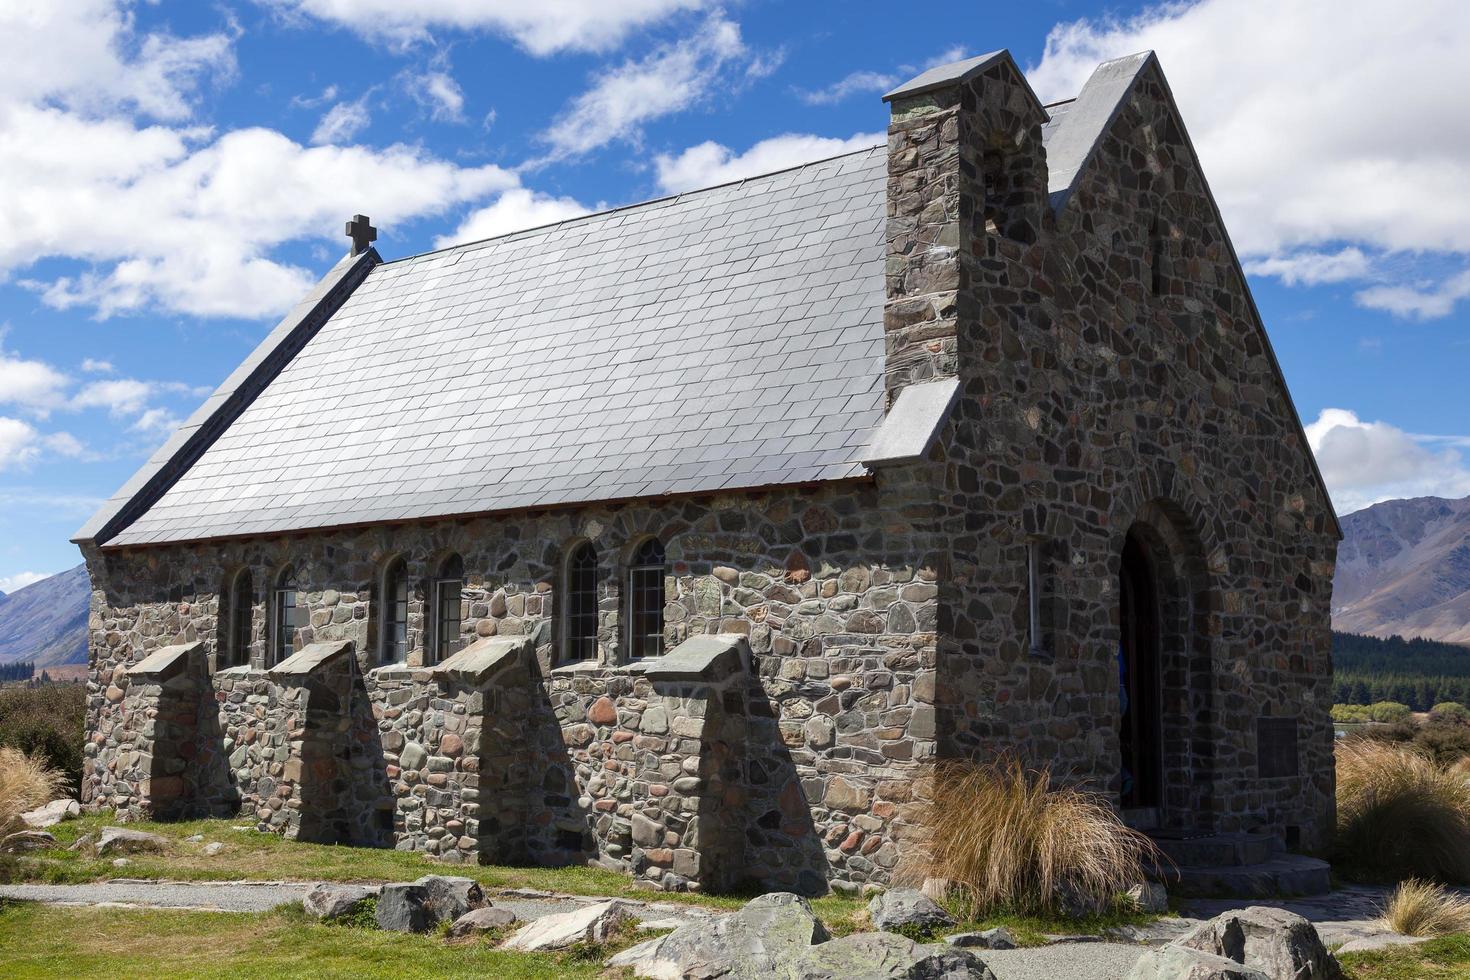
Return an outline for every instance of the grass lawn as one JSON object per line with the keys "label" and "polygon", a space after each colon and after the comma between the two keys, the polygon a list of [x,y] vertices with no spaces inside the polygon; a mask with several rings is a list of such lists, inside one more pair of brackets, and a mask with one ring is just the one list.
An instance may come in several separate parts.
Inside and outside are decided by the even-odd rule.
{"label": "grass lawn", "polygon": [[258,914],[65,908],[0,902],[0,970],[6,978],[116,978],[353,977],[405,977],[590,978],[599,976],[607,950],[574,950],[558,954],[503,953],[483,943],[451,945],[434,935],[409,935],[308,922],[302,913],[284,910]]}
{"label": "grass lawn", "polygon": [[1470,934],[1457,934],[1442,937],[1417,945],[1403,946],[1381,951],[1343,954],[1339,958],[1350,980],[1465,980],[1470,977]]}

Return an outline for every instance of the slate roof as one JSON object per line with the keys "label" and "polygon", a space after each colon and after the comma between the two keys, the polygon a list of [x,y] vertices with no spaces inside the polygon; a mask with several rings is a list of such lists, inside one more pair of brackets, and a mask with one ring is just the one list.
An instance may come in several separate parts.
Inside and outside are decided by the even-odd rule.
{"label": "slate roof", "polygon": [[107,543],[129,545],[666,494],[830,480],[863,475],[865,449],[883,418],[883,251],[886,150],[876,147],[788,171],[376,266],[305,346],[161,497]]}
{"label": "slate roof", "polygon": [[[768,175],[383,264],[374,250],[342,260],[189,420],[77,534],[76,541],[135,545],[851,478],[920,453],[953,404],[954,385],[909,393],[883,414],[883,333],[886,146],[879,146]],[[1132,81],[1153,56],[1146,54],[1104,63],[1076,100],[1043,109],[1053,207],[1061,207]],[[985,69],[1001,52],[943,69],[964,74]]]}

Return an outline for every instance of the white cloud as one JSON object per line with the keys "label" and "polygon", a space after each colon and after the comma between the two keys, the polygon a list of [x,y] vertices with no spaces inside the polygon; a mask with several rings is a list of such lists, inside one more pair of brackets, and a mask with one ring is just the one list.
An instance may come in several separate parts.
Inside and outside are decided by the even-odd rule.
{"label": "white cloud", "polygon": [[66,375],[44,362],[20,358],[0,349],[0,404],[6,403],[24,408],[35,414],[43,416],[62,402],[63,392],[69,381]]}
{"label": "white cloud", "polygon": [[182,424],[183,419],[166,409],[154,407],[142,411],[131,425],[131,429],[138,432],[165,435],[171,433]]}
{"label": "white cloud", "polygon": [[109,362],[105,360],[94,359],[89,357],[84,359],[81,365],[81,370],[90,373],[112,373],[115,367]]}
{"label": "white cloud", "polygon": [[336,103],[322,116],[312,134],[311,141],[312,145],[340,144],[350,142],[372,123],[366,95],[356,100]]}
{"label": "white cloud", "polygon": [[588,213],[590,209],[570,197],[555,197],[517,188],[504,193],[492,204],[469,215],[452,234],[437,237],[434,248],[444,248],[453,245],[493,237],[510,232],[549,224]]}
{"label": "white cloud", "polygon": [[50,573],[40,573],[28,571],[23,571],[8,576],[0,577],[0,592],[10,594],[46,578],[50,577]]}
{"label": "white cloud", "polygon": [[[1041,60],[1027,75],[1046,101],[1074,96],[1100,61],[1146,49],[1157,51],[1236,245],[1246,257],[1263,258],[1350,244],[1369,252],[1470,251],[1470,113],[1448,111],[1444,95],[1470,88],[1470,6],[1458,0],[1421,0],[1412,4],[1385,4],[1369,0],[1204,0],[1158,5],[1129,20],[1079,20],[1054,27]],[[1417,315],[1436,315],[1447,308],[1444,298],[1415,306],[1411,297],[1370,292],[1368,298],[1408,306]]]}
{"label": "white cloud", "polygon": [[1383,500],[1428,495],[1458,497],[1470,494],[1470,469],[1454,448],[1430,449],[1424,442],[1447,441],[1453,446],[1456,437],[1440,438],[1413,436],[1385,422],[1362,422],[1355,413],[1344,409],[1324,408],[1317,420],[1304,428],[1338,513],[1345,514]]}
{"label": "white cloud", "polygon": [[723,66],[746,52],[737,24],[714,16],[693,34],[677,42],[663,46],[641,60],[624,62],[621,66],[599,72],[594,86],[574,100],[541,136],[552,148],[552,159],[583,154],[617,140],[637,140],[645,123],[687,108],[705,98],[714,88]]}
{"label": "white cloud", "polygon": [[1383,310],[1402,317],[1424,320],[1448,316],[1459,301],[1470,298],[1470,270],[1447,278],[1439,283],[1427,287],[1404,285],[1387,285],[1371,287],[1354,294],[1357,304],[1368,308]]}
{"label": "white cloud", "polygon": [[821,137],[807,134],[785,134],[760,141],[738,155],[724,145],[709,141],[688,148],[675,156],[660,154],[654,160],[659,185],[664,192],[671,194],[738,180],[877,145],[886,139],[881,133],[855,135],[846,139]]}
{"label": "white cloud", "polygon": [[904,80],[897,74],[862,70],[853,72],[839,80],[821,89],[799,91],[798,94],[802,101],[810,105],[830,105],[843,101],[853,95],[861,93],[882,93],[891,89]]}
{"label": "white cloud", "polygon": [[36,459],[40,455],[39,434],[30,424],[18,419],[0,416],[0,472],[9,469],[24,467]]}
{"label": "white cloud", "polygon": [[274,258],[274,249],[287,242],[319,239],[345,250],[339,234],[345,215],[371,213],[381,228],[471,205],[521,184],[517,175],[496,166],[464,167],[442,160],[417,147],[303,146],[270,129],[251,128],[220,132],[190,122],[191,103],[201,82],[232,67],[231,34],[185,39],[135,33],[131,19],[109,0],[79,0],[71,5],[0,6],[0,168],[6,192],[0,194],[0,279],[52,257],[81,264],[46,278],[14,276],[51,306],[90,308],[100,317],[157,309],[197,316],[262,317],[279,313],[297,300],[319,273]]}
{"label": "white cloud", "polygon": [[529,52],[540,57],[565,50],[598,51],[611,49],[633,32],[662,21],[677,13],[708,6],[707,0],[480,0],[259,0],[284,12],[303,14],[342,26],[365,38],[403,45],[428,39],[433,30],[485,30],[509,37]]}
{"label": "white cloud", "polygon": [[1369,274],[1372,264],[1360,248],[1346,247],[1337,252],[1303,251],[1247,261],[1244,270],[1251,275],[1277,276],[1287,285],[1315,285],[1362,278]]}
{"label": "white cloud", "polygon": [[146,382],[130,379],[117,379],[90,383],[81,389],[72,400],[72,406],[77,409],[92,408],[105,408],[113,416],[133,415],[144,411],[147,402],[154,392],[154,386]]}
{"label": "white cloud", "polygon": [[409,74],[405,79],[409,92],[416,101],[428,108],[431,118],[437,121],[450,122],[462,121],[465,98],[462,90],[456,81],[445,71],[432,70],[419,74]]}

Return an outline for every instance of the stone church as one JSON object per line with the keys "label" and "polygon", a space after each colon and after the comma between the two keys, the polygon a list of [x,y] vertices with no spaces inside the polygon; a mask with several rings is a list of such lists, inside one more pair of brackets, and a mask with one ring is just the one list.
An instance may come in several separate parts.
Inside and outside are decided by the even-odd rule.
{"label": "stone church", "polygon": [[1075,99],[1043,106],[1005,50],[928,71],[888,94],[888,144],[762,176],[403,259],[381,259],[365,217],[351,222],[352,249],[77,536],[92,579],[84,803],[130,816],[238,815],[293,837],[421,851],[450,862],[598,863],[664,889],[784,888],[809,893],[886,882],[911,845],[928,762],[1010,752],[1113,799],[1126,819],[1162,839],[1267,842],[1260,854],[1320,849],[1333,824],[1329,601],[1339,529],[1259,315],[1157,58],[1147,53],[1101,64]]}

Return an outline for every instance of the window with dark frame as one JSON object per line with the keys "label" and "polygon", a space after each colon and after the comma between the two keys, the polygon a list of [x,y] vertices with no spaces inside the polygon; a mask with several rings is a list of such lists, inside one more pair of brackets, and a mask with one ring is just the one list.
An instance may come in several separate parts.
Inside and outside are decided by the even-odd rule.
{"label": "window with dark frame", "polygon": [[665,555],[663,547],[657,539],[647,539],[635,551],[629,571],[630,623],[630,656],[634,660],[658,656],[663,653],[663,636]]}
{"label": "window with dark frame", "polygon": [[293,653],[296,632],[304,623],[305,609],[299,605],[299,594],[295,570],[288,566],[278,577],[273,596],[273,602],[275,634],[273,638],[271,653],[271,664],[278,664]]}
{"label": "window with dark frame", "polygon": [[229,607],[230,611],[229,632],[224,667],[242,666],[250,664],[250,651],[252,636],[253,590],[252,578],[248,569],[241,569],[235,576],[231,584]]}
{"label": "window with dark frame", "polygon": [[385,573],[383,585],[384,613],[381,642],[380,659],[381,664],[406,663],[408,654],[408,620],[409,586],[405,560],[399,558],[390,563]]}
{"label": "window with dark frame", "polygon": [[597,554],[591,543],[583,542],[574,551],[567,563],[565,588],[566,604],[566,641],[563,646],[561,662],[570,663],[595,660],[597,656],[598,611],[597,606]]}
{"label": "window with dark frame", "polygon": [[443,562],[434,583],[434,605],[435,609],[434,626],[433,663],[440,663],[452,654],[460,633],[463,584],[463,561],[458,555],[452,555]]}

